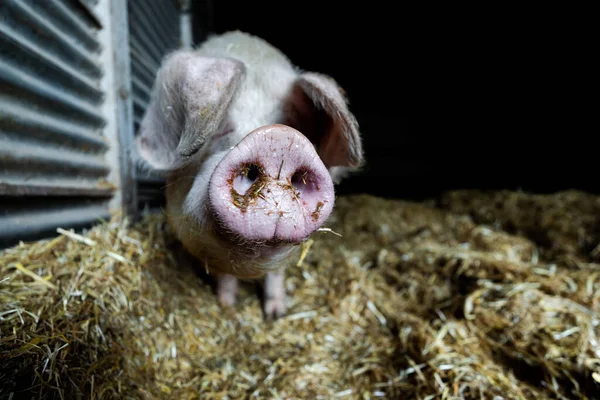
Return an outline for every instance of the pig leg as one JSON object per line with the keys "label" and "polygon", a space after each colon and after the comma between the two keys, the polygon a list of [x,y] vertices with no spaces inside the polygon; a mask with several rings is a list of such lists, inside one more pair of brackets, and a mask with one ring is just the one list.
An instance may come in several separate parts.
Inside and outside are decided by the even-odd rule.
{"label": "pig leg", "polygon": [[238,287],[238,279],[231,275],[224,274],[217,276],[217,296],[220,304],[227,307],[235,305],[237,295]]}
{"label": "pig leg", "polygon": [[265,278],[264,293],[264,312],[267,319],[274,319],[282,317],[286,313],[285,296],[286,298],[285,287],[285,270],[282,269],[278,271],[267,273]]}

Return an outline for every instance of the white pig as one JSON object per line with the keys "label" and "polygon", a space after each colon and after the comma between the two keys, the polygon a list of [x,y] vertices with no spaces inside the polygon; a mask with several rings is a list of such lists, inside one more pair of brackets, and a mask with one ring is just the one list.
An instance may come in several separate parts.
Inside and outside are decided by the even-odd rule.
{"label": "white pig", "polygon": [[238,279],[265,278],[265,300],[263,308],[266,318],[278,318],[286,313],[283,263],[294,248],[310,237],[328,218],[334,205],[334,183],[364,164],[362,144],[356,120],[350,111],[344,93],[333,79],[323,74],[300,71],[277,49],[258,37],[237,31],[210,37],[195,50],[180,49],[166,56],[159,70],[136,143],[139,154],[151,167],[167,172],[166,212],[169,223],[186,250],[217,278],[217,296],[223,306],[235,305]]}

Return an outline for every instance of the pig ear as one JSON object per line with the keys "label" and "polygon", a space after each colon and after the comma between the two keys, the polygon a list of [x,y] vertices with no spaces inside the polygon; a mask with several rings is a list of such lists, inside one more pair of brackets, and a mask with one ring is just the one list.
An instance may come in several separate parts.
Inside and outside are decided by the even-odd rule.
{"label": "pig ear", "polygon": [[297,79],[289,97],[285,111],[286,117],[286,123],[297,129],[310,139],[316,147],[318,153],[326,167],[360,167],[363,162],[363,154],[362,143],[356,119],[350,111],[342,90],[332,78],[326,75],[309,72],[301,74]]}
{"label": "pig ear", "polygon": [[158,72],[148,108],[140,125],[140,131],[136,142],[140,155],[154,168],[167,170],[175,168],[200,149],[207,139],[221,127],[229,105],[235,93],[244,71],[244,65],[232,59],[203,57],[189,50],[179,50],[166,57]]}

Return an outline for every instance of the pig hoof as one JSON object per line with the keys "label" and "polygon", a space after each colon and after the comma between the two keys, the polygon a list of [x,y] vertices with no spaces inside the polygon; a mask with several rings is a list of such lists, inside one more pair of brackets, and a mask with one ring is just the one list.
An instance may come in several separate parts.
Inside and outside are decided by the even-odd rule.
{"label": "pig hoof", "polygon": [[235,305],[238,288],[238,282],[236,278],[232,276],[228,275],[222,275],[217,278],[217,294],[218,300],[221,306],[227,307],[231,307]]}
{"label": "pig hoof", "polygon": [[285,315],[287,310],[286,311],[285,299],[280,297],[275,297],[271,298],[268,298],[265,300],[264,309],[265,316],[267,320],[275,320]]}
{"label": "pig hoof", "polygon": [[227,292],[223,293],[219,293],[218,296],[218,300],[220,305],[224,307],[232,307],[235,305],[236,301],[236,297],[235,293]]}

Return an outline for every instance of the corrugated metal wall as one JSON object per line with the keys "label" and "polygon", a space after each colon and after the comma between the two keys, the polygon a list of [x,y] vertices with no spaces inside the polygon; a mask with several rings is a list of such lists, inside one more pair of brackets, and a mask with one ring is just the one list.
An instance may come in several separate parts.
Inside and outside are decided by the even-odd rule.
{"label": "corrugated metal wall", "polygon": [[176,0],[130,0],[126,2],[107,0],[0,0],[0,247],[16,244],[20,240],[30,240],[55,234],[56,227],[75,228],[88,226],[102,218],[109,218],[111,210],[123,206],[129,212],[138,210],[138,206],[159,206],[164,179],[156,174],[136,174],[129,170],[128,148],[145,110],[156,71],[164,54],[180,45],[178,4]]}
{"label": "corrugated metal wall", "polygon": [[[148,105],[150,94],[158,68],[165,54],[181,46],[179,5],[176,0],[129,0],[128,6],[129,26],[129,38],[131,65],[134,132],[137,134],[141,120]],[[138,209],[158,209],[164,200],[163,192],[164,182],[164,177],[157,173],[151,173],[138,169],[136,172]]]}
{"label": "corrugated metal wall", "polygon": [[98,39],[100,27],[96,18],[76,1],[38,0],[0,0],[0,119],[0,244],[11,244],[20,239],[27,239],[55,231],[57,225],[68,227],[86,225],[100,218],[108,217],[108,203],[113,195],[114,188],[109,181],[110,169],[106,157],[108,146],[103,134],[106,123],[103,107],[105,97],[100,85],[105,73],[101,61],[103,48]]}

